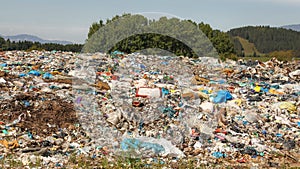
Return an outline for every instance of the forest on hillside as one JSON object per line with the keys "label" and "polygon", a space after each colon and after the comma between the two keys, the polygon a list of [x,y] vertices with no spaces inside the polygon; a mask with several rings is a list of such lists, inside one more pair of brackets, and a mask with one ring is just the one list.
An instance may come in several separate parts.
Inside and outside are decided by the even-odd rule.
{"label": "forest on hillside", "polygon": [[236,37],[240,37],[245,39],[254,44],[257,50],[262,53],[267,54],[280,51],[292,51],[297,55],[299,56],[300,46],[300,32],[289,30],[282,28],[273,28],[269,26],[248,26],[246,27],[238,28],[228,31],[228,34],[234,39],[233,41],[233,42],[235,46],[235,50],[238,51],[242,50],[240,45],[237,39],[233,38]]}
{"label": "forest on hillside", "polygon": [[0,51],[4,51],[21,50],[29,50],[27,51],[34,50],[45,50],[49,51],[53,50],[68,51],[77,52],[81,52],[83,45],[79,44],[69,44],[65,45],[52,43],[47,43],[43,44],[38,42],[24,41],[17,41],[19,42],[12,41],[8,40],[10,39],[5,40],[4,38],[0,37]]}

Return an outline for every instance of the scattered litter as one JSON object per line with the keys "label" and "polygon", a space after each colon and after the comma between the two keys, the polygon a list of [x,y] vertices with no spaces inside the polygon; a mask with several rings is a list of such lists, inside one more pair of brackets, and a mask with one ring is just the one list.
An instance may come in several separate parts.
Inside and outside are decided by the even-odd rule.
{"label": "scattered litter", "polygon": [[249,64],[245,61],[241,63],[232,61],[220,63],[214,58],[196,58],[143,55],[137,53],[128,55],[117,50],[110,55],[100,53],[90,54],[78,54],[70,52],[50,51],[34,51],[30,52],[18,51],[4,52],[0,65],[0,122],[1,132],[0,145],[4,158],[7,150],[14,151],[23,164],[29,165],[28,159],[35,160],[39,156],[46,168],[64,167],[64,160],[71,158],[70,154],[88,156],[94,159],[106,156],[112,160],[114,156],[123,151],[131,153],[137,158],[145,159],[149,158],[154,159],[160,157],[160,161],[165,164],[187,158],[196,157],[201,164],[211,165],[219,162],[234,165],[243,165],[258,164],[265,167],[276,167],[295,162],[300,153],[299,143],[300,133],[300,114],[299,61],[283,62],[273,59],[263,63]]}

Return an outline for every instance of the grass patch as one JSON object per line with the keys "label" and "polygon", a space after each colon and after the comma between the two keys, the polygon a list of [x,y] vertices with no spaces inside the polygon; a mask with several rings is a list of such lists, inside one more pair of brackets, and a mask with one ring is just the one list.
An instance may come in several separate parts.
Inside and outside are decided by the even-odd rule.
{"label": "grass patch", "polygon": [[[67,162],[62,165],[63,166],[58,166],[55,164],[44,165],[38,156],[34,163],[30,161],[28,165],[24,166],[22,162],[12,155],[9,155],[1,159],[0,160],[0,169],[5,168],[27,168],[25,167],[34,168],[57,168],[68,169],[66,168],[75,169],[91,169],[95,168],[106,169],[156,169],[166,168],[185,169],[193,169],[216,168],[251,168],[246,165],[233,164],[233,166],[228,166],[222,162],[217,162],[209,163],[209,165],[199,163],[199,159],[195,158],[183,159],[179,159],[176,161],[171,161],[165,162],[159,158],[153,158],[152,160],[146,159],[135,158],[127,157],[112,157],[114,158],[104,156],[102,157],[93,158],[80,155],[76,156],[73,154],[68,157]],[[297,168],[298,165],[288,164],[285,163],[278,166],[278,168]]]}

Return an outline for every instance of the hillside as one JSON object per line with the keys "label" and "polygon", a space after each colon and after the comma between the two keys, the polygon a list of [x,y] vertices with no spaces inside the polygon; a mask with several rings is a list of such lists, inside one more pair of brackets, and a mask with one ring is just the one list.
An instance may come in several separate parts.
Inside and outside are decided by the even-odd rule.
{"label": "hillside", "polygon": [[288,50],[296,51],[300,51],[300,32],[289,30],[282,28],[274,28],[267,26],[249,26],[245,27],[233,29],[227,32],[231,37],[234,42],[236,52],[240,55],[241,54],[240,47],[238,41],[243,46],[245,54],[250,52],[254,52],[256,47],[257,54],[260,53],[267,54],[276,51],[290,51]]}
{"label": "hillside", "polygon": [[73,43],[69,41],[53,40],[46,40],[41,38],[37,36],[25,34],[18,34],[20,35],[8,36],[2,36],[5,40],[10,39],[10,41],[14,41],[16,42],[20,41],[24,41],[39,42],[43,44],[48,43],[52,43],[65,45],[67,44],[71,44]]}
{"label": "hillside", "polygon": [[30,41],[26,40],[14,41],[6,40],[0,36],[0,51],[4,51],[23,50],[29,51],[34,50],[45,50],[49,51],[56,50],[64,51],[81,52],[83,45],[81,44],[66,44],[66,45],[55,43],[43,43]]}
{"label": "hillside", "polygon": [[[248,56],[259,55],[257,56],[264,55],[258,51],[253,43],[251,43],[247,40],[238,36],[235,37],[233,37],[233,40],[238,42],[236,42],[234,43],[235,47],[236,52],[243,55],[244,56]],[[235,46],[239,45],[240,46],[239,49],[236,49],[237,47]],[[241,44],[236,44],[236,43],[240,43]]]}

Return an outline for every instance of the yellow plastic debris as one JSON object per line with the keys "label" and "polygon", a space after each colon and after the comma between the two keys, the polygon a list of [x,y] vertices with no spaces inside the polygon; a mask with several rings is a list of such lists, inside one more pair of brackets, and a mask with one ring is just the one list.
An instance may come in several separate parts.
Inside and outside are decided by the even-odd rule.
{"label": "yellow plastic debris", "polygon": [[0,144],[1,144],[7,148],[8,149],[13,149],[19,147],[19,145],[17,141],[18,140],[16,140],[9,142],[6,140],[0,140]]}
{"label": "yellow plastic debris", "polygon": [[290,102],[282,102],[279,106],[280,109],[285,109],[289,111],[290,112],[295,112],[296,110],[297,109],[295,105]]}
{"label": "yellow plastic debris", "polygon": [[272,88],[268,91],[272,94],[279,94],[280,95],[285,93],[281,92],[280,92]]}
{"label": "yellow plastic debris", "polygon": [[58,71],[54,71],[50,73],[53,75],[61,75],[62,73]]}
{"label": "yellow plastic debris", "polygon": [[204,90],[204,89],[205,88],[201,87],[197,90],[201,91]]}
{"label": "yellow plastic debris", "polygon": [[235,99],[234,101],[239,107],[241,105],[242,101],[241,99]]}
{"label": "yellow plastic debris", "polygon": [[260,86],[257,86],[254,88],[255,92],[260,92],[261,88]]}

